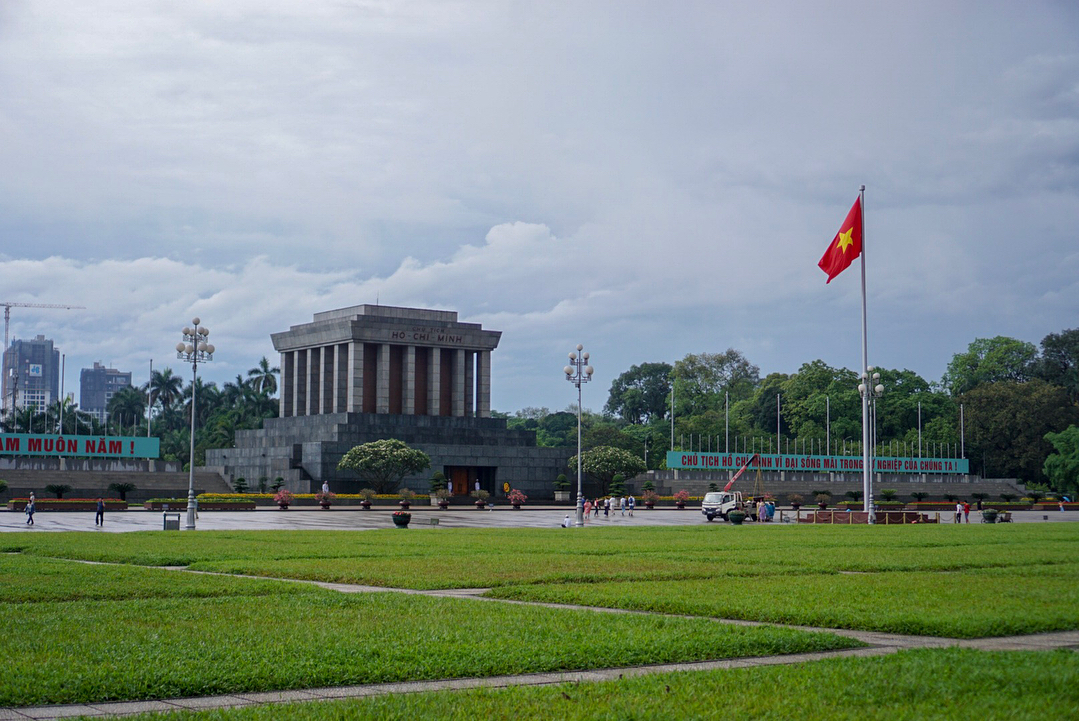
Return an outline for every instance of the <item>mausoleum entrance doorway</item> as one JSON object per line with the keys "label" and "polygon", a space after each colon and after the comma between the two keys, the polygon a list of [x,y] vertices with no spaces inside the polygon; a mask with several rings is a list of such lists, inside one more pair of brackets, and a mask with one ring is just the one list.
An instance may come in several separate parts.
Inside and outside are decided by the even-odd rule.
{"label": "mausoleum entrance doorway", "polygon": [[496,467],[460,466],[447,466],[444,471],[444,475],[449,479],[452,486],[452,494],[456,496],[469,494],[476,489],[478,481],[480,488],[494,494],[495,484]]}

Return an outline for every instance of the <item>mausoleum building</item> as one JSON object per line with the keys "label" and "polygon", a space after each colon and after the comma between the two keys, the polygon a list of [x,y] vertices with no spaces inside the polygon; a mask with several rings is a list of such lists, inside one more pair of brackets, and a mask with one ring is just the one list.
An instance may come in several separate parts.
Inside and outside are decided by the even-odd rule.
{"label": "mausoleum building", "polygon": [[442,470],[456,495],[465,495],[478,485],[493,494],[501,494],[506,485],[546,496],[556,475],[565,471],[570,448],[537,448],[534,431],[508,430],[505,419],[491,418],[491,352],[497,347],[502,332],[483,329],[480,324],[459,322],[456,312],[371,305],[361,305],[314,314],[313,321],[270,336],[279,353],[281,370],[279,418],[268,419],[261,430],[236,432],[235,448],[207,450],[206,463],[231,481],[243,476],[249,486],[281,476],[293,492],[314,492],[326,481],[336,493],[356,492],[364,484],[351,473],[336,470],[341,456],[357,444],[394,437],[432,456],[432,469],[404,482],[418,492],[428,492],[430,474]]}

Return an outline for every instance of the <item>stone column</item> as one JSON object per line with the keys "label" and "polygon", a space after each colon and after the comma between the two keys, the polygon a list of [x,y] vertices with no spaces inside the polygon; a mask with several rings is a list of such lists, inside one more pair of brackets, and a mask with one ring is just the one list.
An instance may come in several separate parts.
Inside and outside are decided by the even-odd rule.
{"label": "stone column", "polygon": [[348,369],[346,411],[352,413],[362,413],[363,381],[363,342],[351,341],[348,345]]}
{"label": "stone column", "polygon": [[464,384],[464,416],[471,417],[475,415],[474,393],[475,389],[475,355],[473,351],[465,351],[464,356],[464,369],[465,373]]}
{"label": "stone column", "polygon": [[428,415],[436,416],[440,414],[441,398],[441,389],[440,385],[441,375],[441,349],[437,347],[430,348],[428,363]]}
{"label": "stone column", "polygon": [[316,347],[307,349],[307,383],[306,387],[307,395],[307,415],[318,415],[320,411],[320,349]]}
{"label": "stone column", "polygon": [[465,415],[465,351],[462,349],[458,349],[453,352],[451,405],[452,415],[456,417],[461,417]]}
{"label": "stone column", "polygon": [[321,408],[322,413],[335,413],[334,402],[335,368],[334,359],[335,361],[335,345],[330,345],[322,347],[322,362],[320,378],[321,390],[320,388]]}
{"label": "stone column", "polygon": [[389,414],[389,376],[390,354],[390,345],[384,343],[379,345],[376,375],[376,413],[383,414]]}
{"label": "stone column", "polygon": [[477,413],[478,417],[490,417],[491,352],[487,350],[477,352],[477,377],[476,381]]}
{"label": "stone column", "polygon": [[402,378],[402,414],[411,415],[415,414],[415,368],[416,346],[410,345],[405,348],[403,361]]}
{"label": "stone column", "polygon": [[280,353],[281,383],[279,405],[279,417],[288,417],[293,415],[294,411],[293,385],[294,361],[292,352],[286,351]]}
{"label": "stone column", "polygon": [[294,411],[294,415],[299,416],[306,415],[307,402],[306,401],[306,393],[307,375],[306,368],[307,354],[306,350],[298,350],[293,352],[294,356],[294,366],[293,385],[294,401],[293,405]]}

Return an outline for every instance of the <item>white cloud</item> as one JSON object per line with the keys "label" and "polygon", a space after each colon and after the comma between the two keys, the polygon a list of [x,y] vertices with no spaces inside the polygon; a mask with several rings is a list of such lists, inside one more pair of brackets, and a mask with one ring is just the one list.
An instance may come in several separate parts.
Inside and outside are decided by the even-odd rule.
{"label": "white cloud", "polygon": [[1068,5],[783,3],[554,3],[338,2],[131,3],[102,0],[89,4],[12,2],[0,6],[0,267],[8,300],[86,304],[88,311],[13,311],[18,333],[47,332],[75,357],[135,366],[174,346],[176,331],[197,312],[221,340],[214,376],[229,379],[271,351],[268,335],[326,309],[365,302],[442,307],[506,332],[495,360],[495,406],[562,405],[561,358],[578,341],[596,348],[596,397],[628,365],[734,345],[767,370],[787,371],[818,356],[841,366],[858,362],[858,286],[853,270],[828,286],[814,266],[862,182],[866,185],[872,351],[881,365],[908,366],[931,378],[976,335],[1010,334],[1034,341],[1075,323],[1074,224],[1077,208],[1079,15]]}

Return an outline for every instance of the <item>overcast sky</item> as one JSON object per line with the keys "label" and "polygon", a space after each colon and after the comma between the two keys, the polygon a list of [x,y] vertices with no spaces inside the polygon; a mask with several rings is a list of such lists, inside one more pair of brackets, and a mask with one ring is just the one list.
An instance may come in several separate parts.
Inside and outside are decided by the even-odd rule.
{"label": "overcast sky", "polygon": [[599,411],[613,379],[633,365],[737,347],[765,373],[789,373],[813,358],[853,369],[860,365],[860,284],[857,264],[826,286],[817,262],[865,183],[870,363],[939,379],[951,357],[978,337],[1006,335],[1037,343],[1048,333],[1079,326],[1079,6],[1074,2],[485,2],[0,0],[0,301],[81,305],[87,310],[12,309],[12,337],[49,336],[67,356],[67,391],[77,391],[78,369],[100,360],[146,382],[149,361],[190,374],[174,357],[180,329],[198,314],[219,350],[205,375],[221,384],[267,357],[278,362],[268,336],[329,309],[364,303],[449,309],[504,335],[493,357],[492,405],[497,410],[568,406],[577,396],[561,373],[569,350],[583,342],[597,370],[584,404]]}

